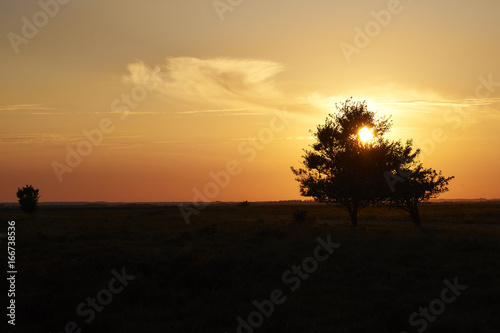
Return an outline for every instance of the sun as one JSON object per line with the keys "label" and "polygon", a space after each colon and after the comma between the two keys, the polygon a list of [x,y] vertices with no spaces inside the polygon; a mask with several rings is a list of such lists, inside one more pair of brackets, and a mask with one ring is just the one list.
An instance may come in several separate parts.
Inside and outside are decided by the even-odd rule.
{"label": "sun", "polygon": [[374,139],[373,128],[369,128],[365,126],[358,131],[359,140],[360,139],[362,143],[366,143]]}

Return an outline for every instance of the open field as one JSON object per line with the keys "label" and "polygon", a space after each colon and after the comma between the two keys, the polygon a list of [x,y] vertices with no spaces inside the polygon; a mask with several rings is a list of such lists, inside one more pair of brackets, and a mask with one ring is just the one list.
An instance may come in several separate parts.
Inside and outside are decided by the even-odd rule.
{"label": "open field", "polygon": [[[176,206],[163,207],[140,205],[109,207],[86,206],[78,207],[42,207],[36,217],[29,217],[16,209],[2,208],[0,233],[7,233],[7,221],[16,220],[16,259],[18,270],[16,285],[16,326],[13,330],[3,317],[1,331],[20,332],[135,332],[237,332],[238,316],[247,321],[253,311],[255,321],[263,320],[255,329],[241,328],[239,332],[416,332],[425,325],[421,315],[414,318],[419,324],[410,325],[409,317],[420,308],[445,304],[439,315],[430,315],[425,332],[498,332],[500,325],[500,221],[500,203],[424,204],[421,208],[424,232],[417,232],[404,211],[374,208],[361,211],[358,230],[354,231],[349,227],[347,213],[337,208],[313,204],[276,203],[262,204],[252,203],[248,208],[227,203],[208,206],[186,225]],[[441,298],[446,278],[452,285],[455,279],[468,287],[448,303],[432,301]],[[306,210],[310,219],[304,223],[295,222],[292,215],[297,209]],[[331,254],[318,242],[317,237],[340,244]],[[86,300],[97,296],[108,303],[92,311]],[[121,288],[112,271],[123,273],[132,276]],[[1,245],[2,277],[5,273],[6,243],[4,239]],[[283,293],[273,293],[279,303],[267,308],[272,292],[277,289]],[[255,300],[264,306],[259,313],[268,311],[267,315],[258,315]],[[289,271],[293,265],[303,265],[302,271]],[[306,259],[319,253],[324,261]],[[8,289],[3,279],[2,295]],[[449,300],[453,295],[451,289],[446,295]]]}

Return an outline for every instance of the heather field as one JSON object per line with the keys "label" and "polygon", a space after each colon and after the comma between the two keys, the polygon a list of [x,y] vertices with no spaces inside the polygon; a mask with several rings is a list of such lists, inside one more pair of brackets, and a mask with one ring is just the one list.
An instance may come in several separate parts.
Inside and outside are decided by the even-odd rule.
{"label": "heather field", "polygon": [[[7,233],[7,221],[16,221],[16,324],[14,328],[3,321],[2,332],[246,332],[445,332],[498,332],[500,304],[497,299],[500,292],[500,203],[434,203],[421,205],[424,231],[416,230],[404,211],[385,208],[367,208],[361,212],[357,231],[350,228],[347,213],[338,208],[310,203],[251,203],[247,206],[227,203],[209,205],[186,224],[176,206],[132,205],[109,206],[95,205],[69,207],[43,206],[33,218],[13,208],[2,207],[0,233]],[[2,277],[5,273],[7,242],[1,240]],[[297,209],[308,213],[297,214]]]}

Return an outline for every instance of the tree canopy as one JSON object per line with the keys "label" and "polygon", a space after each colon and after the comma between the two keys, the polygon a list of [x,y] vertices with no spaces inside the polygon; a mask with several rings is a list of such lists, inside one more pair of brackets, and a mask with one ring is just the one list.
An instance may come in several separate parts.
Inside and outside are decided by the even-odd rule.
{"label": "tree canopy", "polygon": [[[314,135],[316,142],[312,144],[310,150],[305,150],[301,168],[290,167],[300,185],[301,195],[312,197],[319,202],[341,205],[348,210],[352,226],[357,226],[359,210],[371,204],[390,204],[407,209],[409,202],[414,202],[411,213],[415,211],[416,204],[447,190],[447,182],[452,178],[431,178],[435,171],[431,169],[423,169],[417,160],[420,150],[413,151],[411,139],[405,142],[387,140],[383,137],[393,125],[389,117],[377,117],[376,113],[368,109],[366,102],[355,102],[349,99],[337,106],[338,112],[330,114],[326,119],[324,124],[318,125]],[[407,179],[401,176],[408,175]]]}
{"label": "tree canopy", "polygon": [[440,194],[447,191],[449,183],[454,177],[444,177],[441,171],[437,171],[431,168],[424,168],[422,164],[418,164],[414,166],[408,165],[404,161],[398,171],[401,176],[397,176],[389,183],[391,191],[387,200],[390,205],[401,208],[409,213],[415,226],[421,229],[421,221],[418,206],[419,203],[424,202],[436,197]]}

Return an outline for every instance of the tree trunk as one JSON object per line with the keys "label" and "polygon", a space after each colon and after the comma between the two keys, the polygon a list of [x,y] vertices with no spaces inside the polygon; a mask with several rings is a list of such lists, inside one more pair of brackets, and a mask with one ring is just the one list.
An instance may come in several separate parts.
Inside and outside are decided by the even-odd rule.
{"label": "tree trunk", "polygon": [[410,214],[413,222],[416,228],[420,230],[422,229],[421,221],[418,208],[418,201],[413,201],[415,202],[410,202],[408,203],[410,210]]}
{"label": "tree trunk", "polygon": [[358,207],[357,203],[354,203],[350,209],[349,207],[349,212],[351,223],[351,227],[356,228],[358,224]]}

